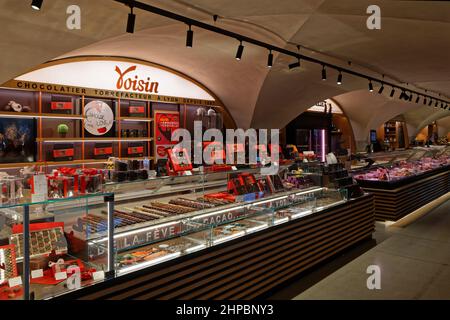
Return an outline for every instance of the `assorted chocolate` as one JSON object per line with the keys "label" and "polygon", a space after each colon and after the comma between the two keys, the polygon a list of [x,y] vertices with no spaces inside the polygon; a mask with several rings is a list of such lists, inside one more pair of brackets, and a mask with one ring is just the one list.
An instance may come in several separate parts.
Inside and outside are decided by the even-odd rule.
{"label": "assorted chocolate", "polygon": [[16,262],[16,258],[14,245],[8,245],[4,246],[0,246],[0,285],[5,282],[12,278],[17,277],[18,274]]}
{"label": "assorted chocolate", "polygon": [[[118,228],[146,222],[169,217],[192,212],[203,209],[207,209],[229,204],[230,202],[226,200],[205,198],[200,197],[196,199],[178,198],[170,200],[169,203],[163,203],[158,201],[154,201],[138,206],[114,210],[114,228]],[[80,219],[81,222],[85,228],[83,229],[90,233],[103,232],[107,231],[107,212],[102,210],[102,215],[88,214]]]}
{"label": "assorted chocolate", "polygon": [[123,267],[136,264],[147,261],[153,260],[175,252],[182,252],[198,244],[185,238],[176,238],[159,243],[148,246],[143,247],[138,250],[122,253],[117,256],[117,262],[121,268]]}
{"label": "assorted chocolate", "polygon": [[[67,246],[60,240],[64,238],[64,235],[62,227],[56,227],[54,228],[37,230],[35,231],[30,231],[30,253],[31,257],[48,255],[54,250],[57,254],[67,253]],[[10,242],[15,246],[15,250],[17,258],[23,257],[23,233],[17,233],[11,235]]]}

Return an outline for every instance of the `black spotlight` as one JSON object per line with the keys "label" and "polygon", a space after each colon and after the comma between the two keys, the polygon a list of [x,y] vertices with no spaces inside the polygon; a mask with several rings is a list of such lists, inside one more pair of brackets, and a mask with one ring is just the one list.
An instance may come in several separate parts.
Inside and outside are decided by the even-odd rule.
{"label": "black spotlight", "polygon": [[240,61],[242,57],[244,49],[244,46],[242,45],[242,41],[240,41],[240,45],[238,47],[236,55],[236,60]]}
{"label": "black spotlight", "polygon": [[371,92],[375,91],[373,89],[373,85],[370,79],[369,84],[369,91]]}
{"label": "black spotlight", "polygon": [[31,4],[32,9],[39,11],[40,10],[43,3],[43,0],[33,0]]}
{"label": "black spotlight", "polygon": [[273,55],[272,50],[269,50],[268,60],[267,65],[268,68],[271,68],[273,65]]}
{"label": "black spotlight", "polygon": [[411,91],[410,95],[411,94],[409,97],[409,101],[411,102],[413,98],[413,95]]}
{"label": "black spotlight", "polygon": [[301,65],[300,58],[298,58],[298,61],[293,63],[289,64],[289,69],[291,70],[297,68],[299,68]]}
{"label": "black spotlight", "polygon": [[425,96],[424,99],[423,104],[426,105],[427,104],[427,100]]}
{"label": "black spotlight", "polygon": [[438,101],[435,102],[435,107],[438,107]]}
{"label": "black spotlight", "polygon": [[392,90],[390,94],[391,99],[393,96],[394,98],[395,93],[395,89],[393,87]]}
{"label": "black spotlight", "polygon": [[134,13],[133,12],[133,8],[132,6],[130,7],[131,11],[128,15],[126,31],[128,33],[134,33],[135,23],[135,19],[136,17]]}
{"label": "black spotlight", "polygon": [[420,100],[420,96],[418,95],[416,99],[415,103],[418,104]]}
{"label": "black spotlight", "polygon": [[193,44],[193,31],[191,29],[191,25],[189,25],[189,29],[187,30],[186,41],[186,47],[191,48],[192,48]]}
{"label": "black spotlight", "polygon": [[328,80],[327,79],[327,75],[325,66],[323,64],[322,73],[322,81]]}
{"label": "black spotlight", "polygon": [[340,85],[342,84],[342,81],[343,77],[341,71],[339,71],[338,79],[337,80],[337,84]]}
{"label": "black spotlight", "polygon": [[400,99],[407,99],[404,97],[407,97],[404,90],[403,90],[400,95],[399,98]]}
{"label": "black spotlight", "polygon": [[384,85],[382,82],[382,85],[379,90],[378,93],[381,94],[383,93],[384,89]]}
{"label": "black spotlight", "polygon": [[431,97],[428,105],[429,106],[431,106],[433,101],[432,101]]}

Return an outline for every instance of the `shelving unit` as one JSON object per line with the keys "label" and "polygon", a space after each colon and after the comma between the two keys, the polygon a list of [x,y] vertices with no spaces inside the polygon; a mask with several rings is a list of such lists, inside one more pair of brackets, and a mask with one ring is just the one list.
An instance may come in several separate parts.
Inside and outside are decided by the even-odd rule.
{"label": "shelving unit", "polygon": [[[0,163],[0,169],[19,168],[32,165],[41,166],[74,165],[84,165],[100,163],[105,163],[108,159],[92,159],[92,150],[91,143],[110,143],[113,150],[113,155],[125,159],[142,159],[147,158],[153,161],[152,150],[153,135],[151,112],[151,103],[147,101],[138,101],[145,106],[145,117],[131,116],[121,108],[136,102],[132,100],[125,102],[120,99],[98,99],[102,101],[111,101],[110,105],[115,114],[115,135],[111,137],[85,137],[85,123],[84,108],[89,99],[97,99],[89,97],[72,95],[55,94],[0,88],[0,108],[12,101],[31,108],[30,112],[0,111],[0,118],[31,119],[36,119],[36,157],[34,162],[6,163]],[[76,144],[75,159],[71,161],[56,161],[48,154],[52,144],[62,144],[60,143]],[[143,157],[131,157],[126,154],[122,153],[122,149],[127,148],[130,143],[138,143],[141,142],[144,148]],[[51,112],[51,103],[57,101],[72,103],[71,114],[63,113],[65,111]],[[142,137],[123,137],[122,128],[129,129],[134,129],[148,132]],[[59,122],[67,124],[71,130],[67,137],[59,137],[55,129]]]}

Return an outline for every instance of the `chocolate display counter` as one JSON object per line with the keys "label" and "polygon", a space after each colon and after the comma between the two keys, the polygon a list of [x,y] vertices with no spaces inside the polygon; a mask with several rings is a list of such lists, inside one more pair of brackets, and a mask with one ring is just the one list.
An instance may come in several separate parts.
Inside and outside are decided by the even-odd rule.
{"label": "chocolate display counter", "polygon": [[362,240],[370,237],[374,230],[373,197],[367,194],[355,199],[348,199],[346,192],[313,185],[304,178],[295,187],[283,180],[283,175],[263,176],[255,168],[217,174],[200,173],[187,176],[157,178],[125,183],[112,183],[105,186],[109,192],[88,194],[39,202],[28,201],[0,206],[3,244],[0,248],[5,269],[1,270],[1,299],[121,299],[125,298],[148,299],[205,299],[209,298],[244,299],[254,298]]}
{"label": "chocolate display counter", "polygon": [[408,214],[450,191],[450,148],[430,150],[416,150],[411,152],[406,159],[389,161],[389,164],[352,172],[354,177],[365,191],[373,194],[375,203],[375,216],[377,220],[396,221]]}

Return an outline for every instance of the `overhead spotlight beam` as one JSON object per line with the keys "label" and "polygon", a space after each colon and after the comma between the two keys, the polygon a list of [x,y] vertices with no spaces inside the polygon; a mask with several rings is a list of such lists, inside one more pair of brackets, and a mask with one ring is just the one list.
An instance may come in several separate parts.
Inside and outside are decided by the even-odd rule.
{"label": "overhead spotlight beam", "polygon": [[[340,76],[344,73],[357,77],[371,80],[373,82],[383,83],[385,84],[401,90],[407,90],[400,85],[363,74],[359,72],[323,61],[318,59],[291,51],[283,47],[280,47],[230,31],[213,25],[162,9],[140,1],[122,0],[112,0],[114,1],[129,6],[130,2],[132,2],[134,7],[151,13],[184,23],[190,26],[194,26],[199,28],[205,30],[235,39],[239,39],[244,42],[266,49],[272,52],[276,52],[308,62],[317,64],[340,71]],[[415,91],[411,91],[411,93],[418,94],[434,99],[435,97]],[[447,103],[450,101],[444,101]]]}

